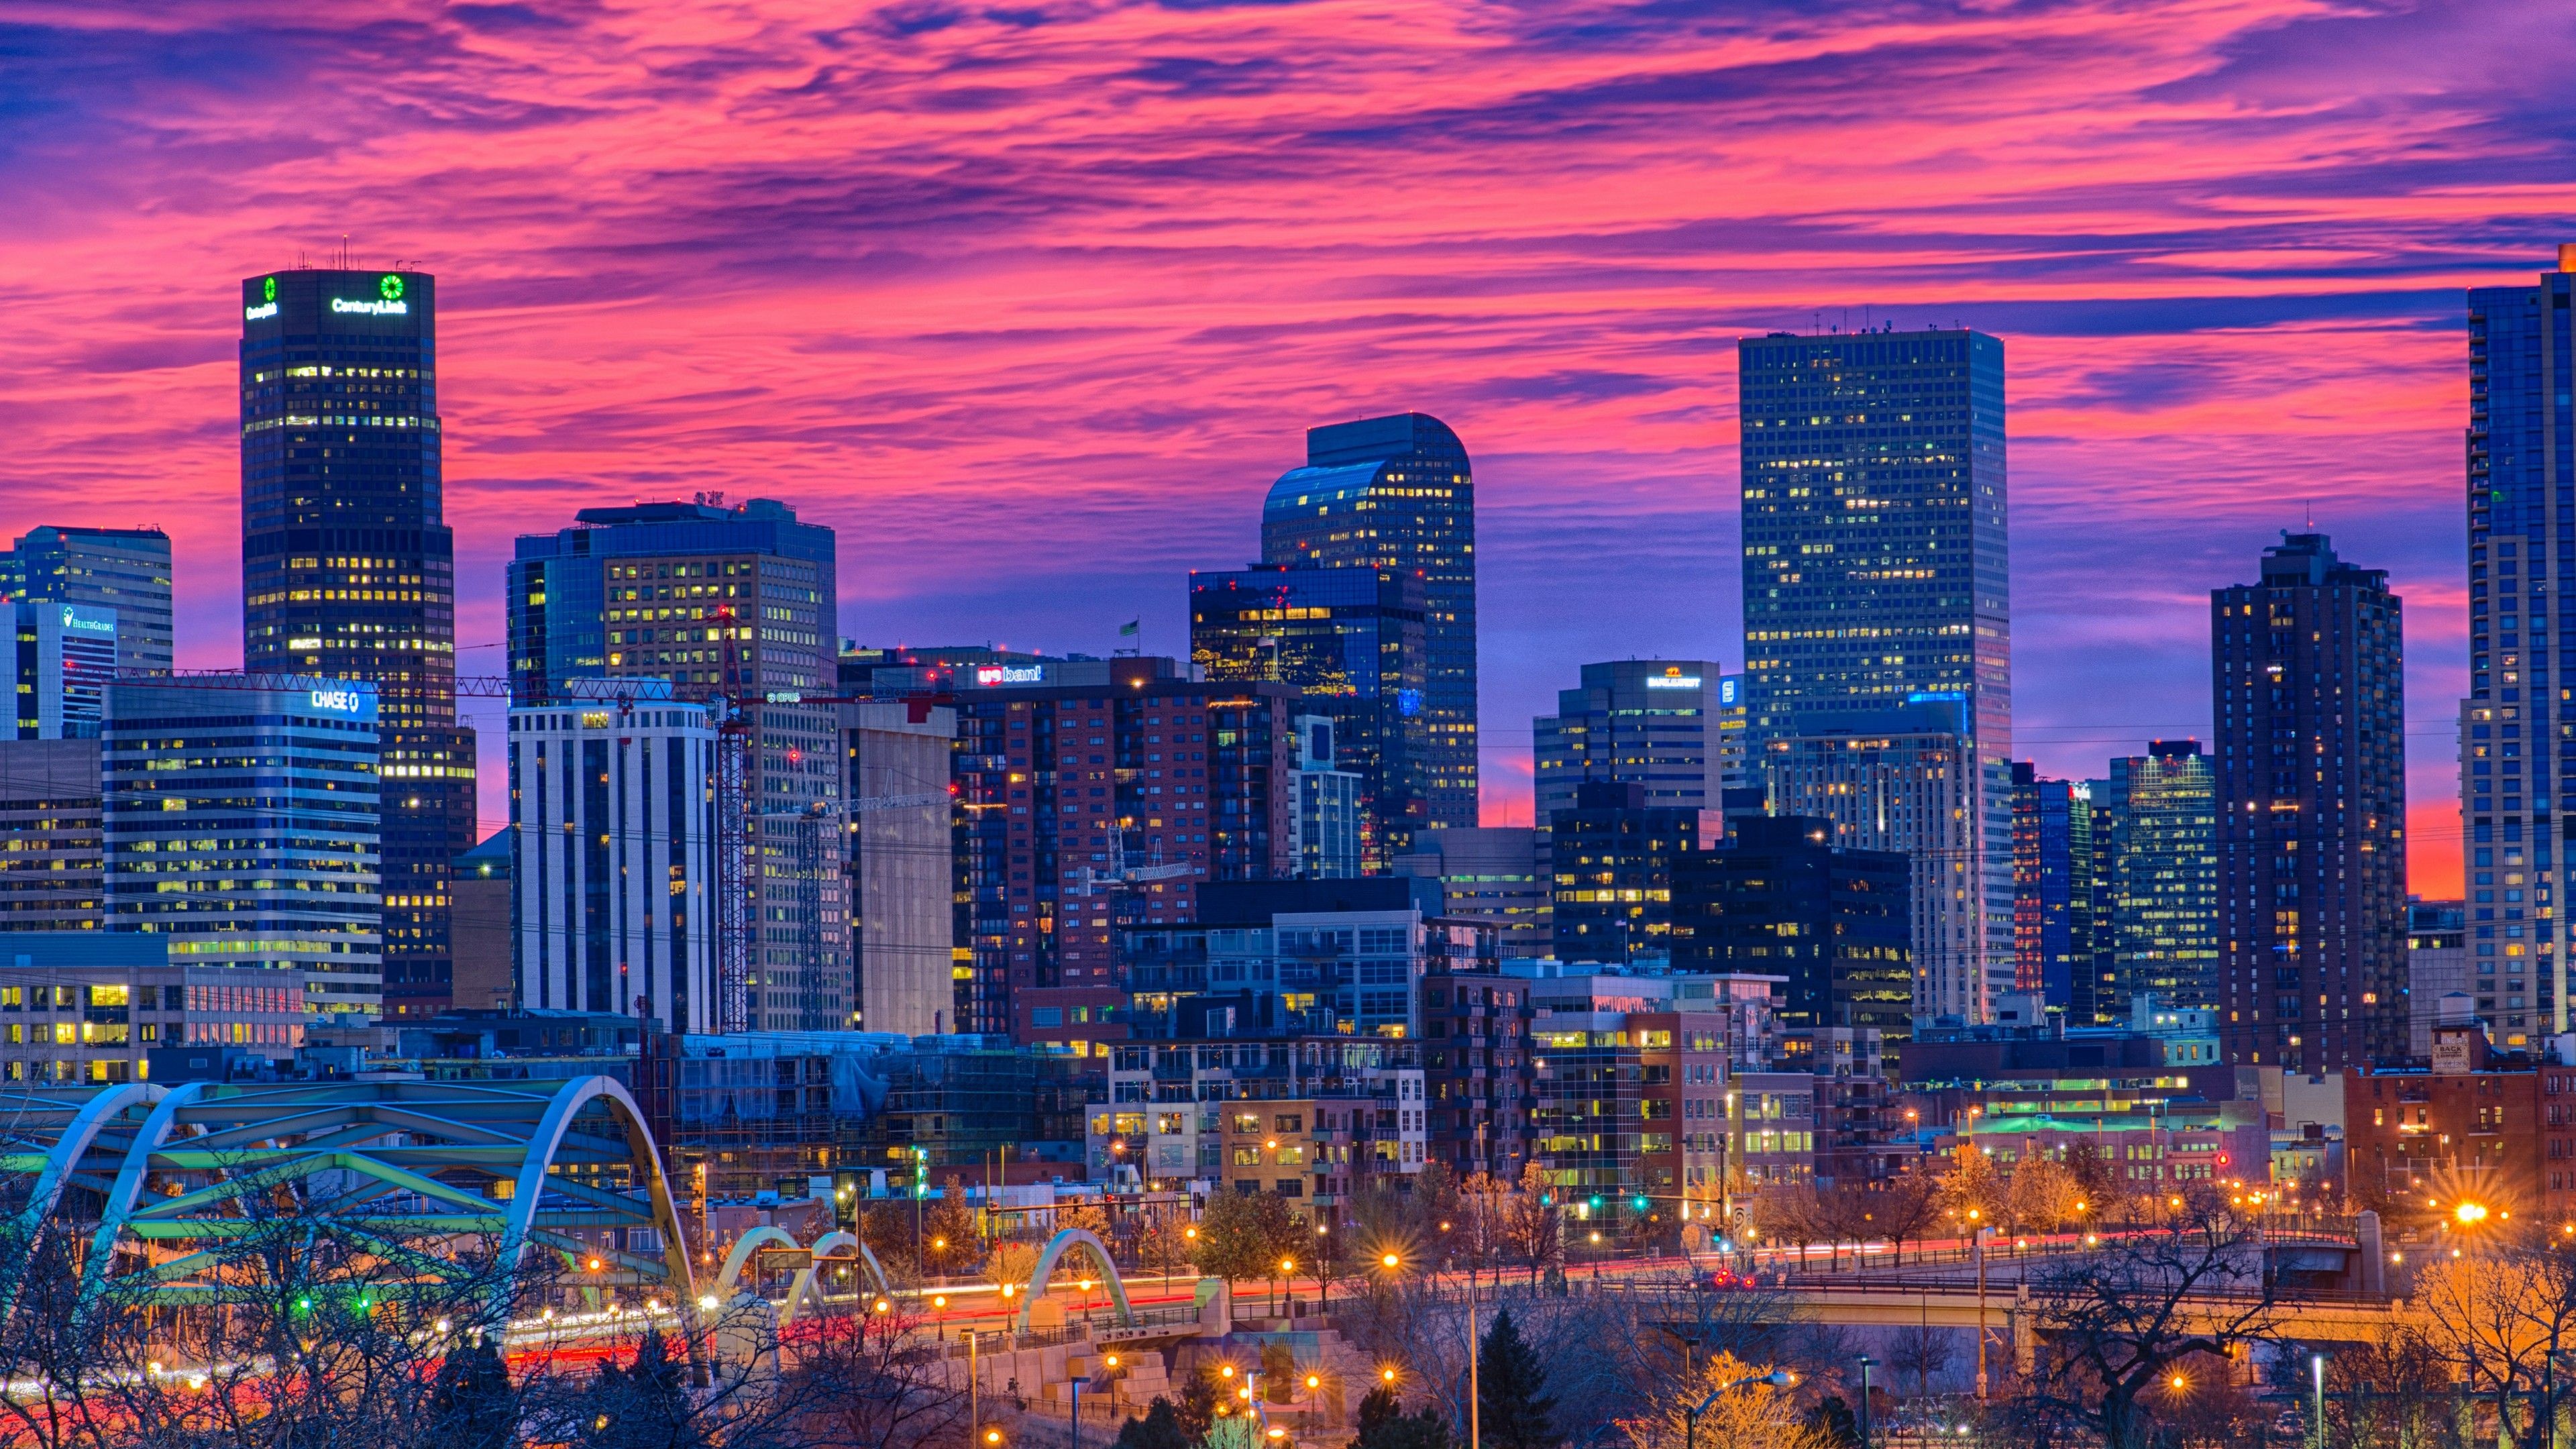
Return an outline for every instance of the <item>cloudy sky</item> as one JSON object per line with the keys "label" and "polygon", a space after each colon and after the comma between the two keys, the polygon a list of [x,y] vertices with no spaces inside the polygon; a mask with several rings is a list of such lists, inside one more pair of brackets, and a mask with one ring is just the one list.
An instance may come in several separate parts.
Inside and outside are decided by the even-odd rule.
{"label": "cloudy sky", "polygon": [[450,520],[458,533],[463,668],[493,671],[508,541],[590,504],[695,493],[778,497],[841,530],[841,632],[869,641],[1107,650],[1131,616],[1156,652],[1183,648],[1183,571],[1251,556],[1259,496],[1314,422],[1412,408],[1441,415],[1468,441],[1479,485],[1488,820],[1527,821],[1527,721],[1584,660],[1655,654],[1739,661],[1734,338],[1767,329],[1964,322],[2007,339],[2018,749],[2055,773],[2090,774],[2151,735],[2207,734],[2206,590],[2249,577],[2262,544],[2311,513],[2351,559],[2390,569],[2407,601],[2415,880],[2429,892],[2457,885],[2450,718],[2463,677],[2462,288],[2529,278],[2576,229],[2576,111],[2564,103],[2576,12],[2562,3],[2031,0],[1959,5],[1317,0],[1307,3],[897,0],[881,3],[56,6],[33,0],[0,18],[0,526],[160,523],[178,538],[183,662],[238,663],[237,279],[336,252],[438,273]]}

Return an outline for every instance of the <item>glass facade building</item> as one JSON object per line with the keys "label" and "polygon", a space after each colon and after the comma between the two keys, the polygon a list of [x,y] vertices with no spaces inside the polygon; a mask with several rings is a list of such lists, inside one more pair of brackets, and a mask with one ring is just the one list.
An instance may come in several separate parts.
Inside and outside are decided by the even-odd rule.
{"label": "glass facade building", "polygon": [[112,611],[118,620],[118,669],[163,674],[173,666],[173,603],[171,542],[160,529],[101,529],[47,526],[33,529],[19,539],[14,550],[0,554],[0,597],[74,604]]}
{"label": "glass facade building", "polygon": [[[2345,1071],[2406,1054],[2408,1037],[2402,602],[2388,588],[2387,573],[2341,562],[2323,534],[2287,534],[2262,557],[2259,582],[2212,591],[2213,696],[2217,712],[2217,804],[2224,1012],[2221,1031],[2231,1062],[2283,1066],[2310,1074]],[[2528,1000],[2529,973],[2508,982],[2513,1000]]]}
{"label": "glass facade building", "polygon": [[167,934],[173,963],[293,971],[309,1012],[373,1016],[381,1010],[384,921],[379,830],[379,709],[372,685],[319,677],[237,676],[118,683],[111,690],[102,754],[108,919],[111,930]]}
{"label": "glass facade building", "polygon": [[720,822],[719,828],[748,843],[744,878],[750,891],[749,1030],[835,1030],[849,1027],[856,993],[847,916],[840,725],[834,704],[801,702],[836,688],[836,538],[830,528],[803,522],[783,503],[757,498],[738,506],[672,502],[583,509],[571,529],[520,537],[507,575],[512,695],[523,704],[560,700],[579,692],[579,679],[666,679],[682,701],[736,701],[743,729],[746,822]]}
{"label": "glass facade building", "polygon": [[2015,762],[2013,807],[2016,991],[2041,994],[2049,1005],[2067,1008],[2069,1024],[2093,1025],[2097,903],[2091,784],[2040,777],[2031,762]]}
{"label": "glass facade building", "polygon": [[1532,721],[1537,820],[1573,804],[1576,786],[1585,781],[1638,783],[1649,807],[1720,810],[1724,778],[1720,671],[1713,661],[1626,660],[1582,665],[1578,688],[1559,691],[1557,714]]}
{"label": "glass facade building", "polygon": [[[1750,747],[1816,732],[1818,720],[1934,699],[1963,702],[1964,737],[1972,754],[1960,864],[1972,874],[1985,917],[1964,948],[1981,958],[1962,980],[1987,974],[2008,990],[2012,971],[2010,611],[2008,571],[2004,348],[2000,340],[1970,330],[1743,338],[1739,343],[1746,709]],[[1989,1007],[1982,989],[1941,1008],[1981,1016]]]}
{"label": "glass facade building", "polygon": [[2561,702],[2576,668],[2576,451],[2576,245],[2561,245],[2557,271],[2541,274],[2534,285],[2471,289],[2467,298],[2470,413],[2465,440],[2471,689],[2462,705],[2460,783],[2472,958],[2527,964],[2522,1008],[2500,1007],[2496,1020],[2503,1040],[2569,1030],[2566,941],[2556,927],[2572,876],[2562,838],[2572,829],[2563,782],[2576,768],[2576,735],[2566,735],[2560,721],[2576,719],[2576,702]]}
{"label": "glass facade building", "polygon": [[2215,1011],[2221,995],[2220,883],[2214,766],[2197,741],[2150,741],[2146,755],[2112,758],[2107,782],[2096,794],[2109,805],[2110,833],[2109,913],[2111,969],[2095,1004],[2097,1018],[2127,1019],[2142,993],[2152,993],[2160,1006]]}
{"label": "glass facade building", "polygon": [[474,843],[474,741],[455,721],[454,547],[443,513],[433,277],[424,273],[297,269],[243,280],[240,356],[245,670],[260,675],[310,675],[365,681],[373,686],[382,726],[384,1007],[388,1015],[430,1015],[451,1004],[450,883],[453,859]]}
{"label": "glass facade building", "polygon": [[1262,522],[1262,563],[1293,568],[1382,570],[1417,579],[1422,589],[1426,659],[1420,684],[1423,720],[1423,820],[1431,829],[1478,824],[1478,672],[1474,491],[1470,460],[1456,433],[1434,417],[1410,412],[1309,429],[1307,465],[1285,473],[1267,493]]}
{"label": "glass facade building", "polygon": [[1358,775],[1362,800],[1360,858],[1363,871],[1382,872],[1391,858],[1410,849],[1418,832],[1437,826],[1430,809],[1434,721],[1429,710],[1426,605],[1421,580],[1396,569],[1342,568],[1261,568],[1231,572],[1192,572],[1190,579],[1192,661],[1208,680],[1284,682],[1308,696],[1303,711],[1332,720],[1335,768]]}

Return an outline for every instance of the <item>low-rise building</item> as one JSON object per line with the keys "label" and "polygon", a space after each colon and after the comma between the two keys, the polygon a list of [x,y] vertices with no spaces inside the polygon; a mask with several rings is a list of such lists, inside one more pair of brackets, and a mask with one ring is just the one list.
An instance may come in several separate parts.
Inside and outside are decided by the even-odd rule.
{"label": "low-rise building", "polygon": [[2345,1134],[2352,1199],[2400,1222],[2430,1222],[2452,1212],[2461,1200],[2563,1222],[2576,1208],[2576,1037],[2551,1037],[2540,1053],[2495,1050],[2481,1024],[2469,1021],[2436,1025],[2428,1062],[2383,1063],[2345,1074]]}
{"label": "low-rise building", "polygon": [[189,1046],[230,1048],[274,1060],[290,1059],[305,1040],[305,1000],[301,982],[289,974],[250,968],[193,965],[170,959],[171,937],[153,934],[83,931],[56,933],[25,932],[0,937],[0,1081],[32,1084],[117,1083],[149,1079],[151,1054],[158,1048]]}
{"label": "low-rise building", "polygon": [[[1330,1205],[1354,1191],[1369,1174],[1413,1175],[1429,1160],[1426,1097],[1419,1045],[1391,1039],[1294,1036],[1263,1039],[1137,1042],[1110,1048],[1108,1102],[1091,1108],[1088,1149],[1093,1176],[1116,1179],[1122,1172],[1143,1190],[1173,1190],[1193,1181],[1297,1196]],[[1297,1116],[1300,1127],[1245,1129],[1237,1116]]]}

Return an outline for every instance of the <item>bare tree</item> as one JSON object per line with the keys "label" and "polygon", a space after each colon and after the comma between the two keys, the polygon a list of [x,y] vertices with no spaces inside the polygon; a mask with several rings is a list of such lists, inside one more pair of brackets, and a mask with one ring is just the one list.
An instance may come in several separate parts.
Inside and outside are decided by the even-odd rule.
{"label": "bare tree", "polygon": [[1900,1328],[1892,1337],[1889,1352],[1889,1367],[1900,1375],[1910,1374],[1914,1381],[1916,1398],[1929,1396],[1931,1379],[1947,1370],[1954,1358],[1953,1330],[1922,1325]]}
{"label": "bare tree", "polygon": [[1564,1251],[1563,1218],[1539,1164],[1534,1161],[1525,1166],[1519,1192],[1510,1200],[1504,1230],[1505,1240],[1511,1253],[1527,1266],[1533,1288],[1544,1269],[1562,1262]]}

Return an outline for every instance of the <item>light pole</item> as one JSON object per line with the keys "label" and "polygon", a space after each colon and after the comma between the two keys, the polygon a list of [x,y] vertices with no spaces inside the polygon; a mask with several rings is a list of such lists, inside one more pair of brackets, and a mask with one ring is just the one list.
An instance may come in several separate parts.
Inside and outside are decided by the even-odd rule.
{"label": "light pole", "polygon": [[[1978,1292],[1978,1318],[1976,1374],[1976,1395],[1981,1402],[1988,1397],[1987,1336],[1987,1322],[1986,1229],[1981,1226],[1974,1228],[1974,1250],[1976,1259]],[[1971,1208],[1970,1215],[1972,1220],[1978,1216],[1978,1209]]]}
{"label": "light pole", "polygon": [[2324,1385],[2325,1359],[2322,1354],[2312,1355],[2312,1373],[2314,1388],[2314,1449],[2324,1449],[2325,1441],[2324,1408]]}
{"label": "light pole", "polygon": [[1861,1376],[1859,1422],[1859,1449],[1869,1449],[1871,1438],[1870,1405],[1870,1371],[1875,1362],[1865,1353],[1857,1358]]}
{"label": "light pole", "polygon": [[1766,1384],[1776,1387],[1787,1387],[1794,1381],[1792,1375],[1783,1370],[1775,1370],[1768,1373],[1746,1377],[1727,1384],[1712,1392],[1695,1407],[1685,1410],[1686,1426],[1686,1449],[1695,1449],[1696,1420],[1715,1405],[1719,1399],[1738,1389],[1758,1384]]}

